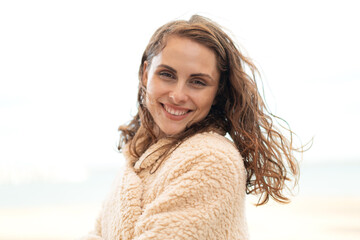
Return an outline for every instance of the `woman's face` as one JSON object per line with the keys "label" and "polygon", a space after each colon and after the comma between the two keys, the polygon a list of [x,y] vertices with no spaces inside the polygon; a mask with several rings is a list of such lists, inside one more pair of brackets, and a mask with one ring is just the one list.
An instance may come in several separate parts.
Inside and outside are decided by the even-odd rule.
{"label": "woman's face", "polygon": [[208,48],[192,40],[182,37],[172,36],[167,39],[166,46],[158,55],[154,56],[149,68],[146,61],[144,66],[143,83],[147,90],[146,99],[146,105],[156,124],[159,129],[160,136],[177,134],[185,130],[185,128],[205,118],[209,112],[215,98],[218,89],[220,73],[218,72],[215,53]]}

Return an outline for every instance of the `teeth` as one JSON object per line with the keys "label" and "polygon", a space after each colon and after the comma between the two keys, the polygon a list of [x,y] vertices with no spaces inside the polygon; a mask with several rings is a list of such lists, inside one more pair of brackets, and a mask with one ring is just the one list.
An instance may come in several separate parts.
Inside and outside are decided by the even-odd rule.
{"label": "teeth", "polygon": [[163,105],[166,111],[171,114],[173,115],[180,116],[185,114],[189,111],[184,110],[186,111],[182,110],[176,110],[169,107],[165,105]]}

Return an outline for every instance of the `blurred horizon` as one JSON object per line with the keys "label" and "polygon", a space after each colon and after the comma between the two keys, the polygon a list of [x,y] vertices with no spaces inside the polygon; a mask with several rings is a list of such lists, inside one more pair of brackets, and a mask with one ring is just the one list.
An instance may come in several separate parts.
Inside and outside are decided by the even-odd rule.
{"label": "blurred horizon", "polygon": [[[103,165],[84,166],[67,164],[50,166],[42,165],[2,166],[0,169],[0,186],[5,184],[8,185],[18,185],[30,183],[43,183],[45,182],[53,184],[64,183],[77,183],[86,182],[93,173],[100,172],[109,172],[114,178],[116,173],[121,170],[124,164],[124,159],[119,152],[119,161],[113,164]],[[347,174],[347,172],[342,171],[345,167],[350,169],[353,167],[360,169],[360,161],[356,160],[351,161],[331,161],[325,162],[321,161],[309,162],[303,161],[299,163],[300,167],[300,179],[303,178],[304,169],[306,174],[313,169],[318,169],[320,176],[325,167],[332,168],[337,168],[341,172],[340,175]]]}
{"label": "blurred horizon", "polygon": [[[88,204],[101,203],[109,192],[112,184],[117,175],[122,169],[124,165],[122,162],[116,165],[84,167],[78,167],[71,169],[67,167],[57,168],[48,168],[44,167],[40,168],[28,168],[0,169],[0,191],[2,196],[0,199],[0,208],[7,207],[38,207],[44,205],[55,206],[81,204]],[[299,184],[293,191],[294,196],[291,198],[306,197],[345,197],[349,198],[360,197],[360,189],[356,186],[360,186],[360,178],[357,177],[360,170],[360,162],[334,162],[328,163],[320,162],[316,162],[308,164],[300,164],[300,179]],[[248,196],[252,199],[256,199],[256,196]]]}

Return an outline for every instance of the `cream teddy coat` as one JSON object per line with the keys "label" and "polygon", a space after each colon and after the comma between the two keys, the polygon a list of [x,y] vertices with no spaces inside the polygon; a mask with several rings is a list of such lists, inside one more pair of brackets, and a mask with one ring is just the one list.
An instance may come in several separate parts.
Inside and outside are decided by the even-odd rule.
{"label": "cream teddy coat", "polygon": [[[248,234],[245,213],[245,202],[246,174],[241,156],[234,144],[223,136],[213,132],[197,134],[186,140],[175,150],[158,166],[160,161],[156,161],[161,153],[153,151],[164,144],[167,140],[160,140],[149,148],[139,159],[135,159],[125,150],[124,154],[126,159],[126,166],[116,181],[113,190],[104,204],[94,231],[81,239],[92,240],[98,240],[102,239],[111,240],[148,240],[152,239],[171,240],[181,239],[214,240],[228,239],[233,240],[248,240]],[[151,169],[159,167],[154,173],[150,174]]]}

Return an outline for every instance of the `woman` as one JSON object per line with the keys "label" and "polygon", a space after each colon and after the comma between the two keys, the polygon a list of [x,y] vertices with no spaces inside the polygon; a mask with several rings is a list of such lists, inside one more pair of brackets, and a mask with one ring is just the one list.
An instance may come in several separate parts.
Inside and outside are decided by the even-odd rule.
{"label": "woman", "polygon": [[[296,181],[298,174],[297,163],[293,156],[292,144],[274,127],[272,121],[258,92],[254,77],[257,70],[250,60],[243,56],[230,38],[217,24],[206,18],[195,15],[188,21],[173,21],[159,28],[152,37],[143,55],[139,72],[138,113],[129,124],[119,128],[121,137],[119,149],[123,151],[127,163],[123,173],[116,182],[112,192],[105,202],[94,231],[84,239],[212,239],[248,239],[248,234],[245,213],[245,193],[260,194],[259,205],[265,204],[271,197],[278,202],[289,202],[288,198],[282,193],[291,175]],[[244,69],[249,69],[253,75],[248,75]],[[225,138],[225,133],[232,139]]]}

